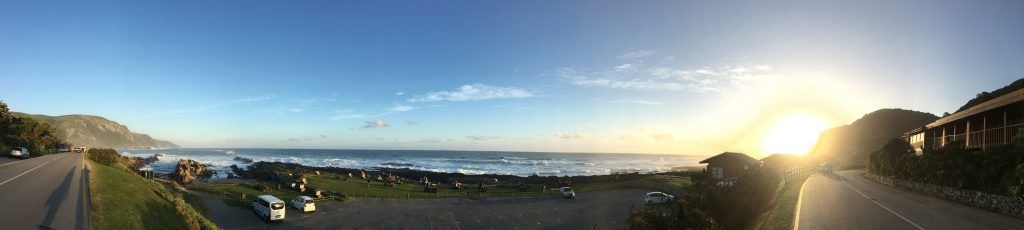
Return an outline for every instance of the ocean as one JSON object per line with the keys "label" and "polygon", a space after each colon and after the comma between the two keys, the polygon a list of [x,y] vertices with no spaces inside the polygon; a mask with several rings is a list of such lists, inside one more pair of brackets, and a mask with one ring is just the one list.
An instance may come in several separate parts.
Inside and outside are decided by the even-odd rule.
{"label": "ocean", "polygon": [[[394,168],[407,168],[427,171],[472,174],[495,174],[525,176],[535,175],[546,176],[571,176],[637,172],[644,173],[673,171],[683,166],[696,166],[703,157],[663,154],[567,153],[541,152],[460,151],[414,150],[339,150],[317,149],[158,149],[154,150],[117,150],[123,155],[129,156],[148,157],[159,154],[159,161],[149,166],[154,171],[160,173],[171,173],[179,159],[192,159],[209,166],[215,170],[227,169],[230,165],[247,166],[247,164],[234,160],[235,156],[260,161],[295,163],[310,166],[328,166],[359,169]],[[225,174],[219,174],[215,177],[221,177]]]}

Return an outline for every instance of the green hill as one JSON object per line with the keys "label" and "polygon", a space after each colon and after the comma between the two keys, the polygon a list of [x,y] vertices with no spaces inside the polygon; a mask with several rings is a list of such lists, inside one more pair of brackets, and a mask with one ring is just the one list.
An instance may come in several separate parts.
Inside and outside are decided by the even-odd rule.
{"label": "green hill", "polygon": [[178,148],[179,146],[170,142],[154,139],[148,135],[131,132],[127,127],[118,123],[99,116],[85,115],[71,115],[55,116],[35,115],[13,112],[14,115],[20,117],[28,117],[43,122],[48,123],[57,129],[57,132],[74,146],[82,146],[108,148],[122,148],[137,149],[150,147],[159,148]]}
{"label": "green hill", "polygon": [[939,118],[929,113],[899,109],[881,109],[867,114],[850,124],[829,129],[823,132],[816,147],[812,152],[810,156],[854,164],[862,164],[866,155],[883,145],[891,138],[900,137],[907,132],[925,125]]}

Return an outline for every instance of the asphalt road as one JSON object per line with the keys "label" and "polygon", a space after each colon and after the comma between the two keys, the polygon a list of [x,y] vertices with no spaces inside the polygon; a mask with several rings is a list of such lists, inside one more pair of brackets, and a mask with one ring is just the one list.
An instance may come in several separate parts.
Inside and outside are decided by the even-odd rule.
{"label": "asphalt road", "polygon": [[7,161],[0,161],[0,225],[0,229],[90,229],[87,187],[82,161],[83,153],[63,153],[22,160]]}
{"label": "asphalt road", "polygon": [[577,199],[564,199],[554,195],[537,197],[472,199],[464,198],[424,199],[393,199],[357,198],[351,202],[330,202],[319,204],[315,213],[300,213],[290,207],[286,212],[286,218],[283,222],[267,224],[263,222],[249,210],[227,205],[217,197],[207,194],[200,194],[212,212],[211,219],[221,227],[227,229],[429,229],[622,229],[632,206],[642,206],[642,197],[646,190],[625,189],[621,190],[579,193]]}
{"label": "asphalt road", "polygon": [[890,187],[870,181],[862,176],[863,170],[849,170],[827,175],[815,175],[809,178],[802,187],[796,215],[795,226],[799,229],[1024,229],[1024,220],[1004,215]]}

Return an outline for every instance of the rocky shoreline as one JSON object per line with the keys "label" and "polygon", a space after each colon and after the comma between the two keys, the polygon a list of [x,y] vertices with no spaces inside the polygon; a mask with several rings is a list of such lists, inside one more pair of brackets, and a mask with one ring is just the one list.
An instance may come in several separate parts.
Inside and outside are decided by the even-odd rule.
{"label": "rocky shoreline", "polygon": [[369,174],[384,174],[393,175],[408,179],[417,180],[425,177],[432,181],[439,181],[445,183],[450,183],[457,180],[463,183],[490,183],[496,181],[520,181],[528,183],[551,183],[561,181],[586,182],[599,182],[613,180],[633,180],[655,175],[689,175],[697,172],[677,172],[643,173],[634,172],[630,173],[620,173],[605,175],[577,176],[540,176],[536,175],[525,177],[513,175],[486,174],[478,175],[471,175],[460,173],[453,173],[426,171],[404,168],[376,168],[369,170],[332,167],[321,167],[309,166],[293,163],[271,162],[258,161],[243,168],[233,164],[228,173],[228,178],[254,179],[268,181],[290,180],[290,175],[310,173],[332,173],[338,175],[358,175],[362,172]]}

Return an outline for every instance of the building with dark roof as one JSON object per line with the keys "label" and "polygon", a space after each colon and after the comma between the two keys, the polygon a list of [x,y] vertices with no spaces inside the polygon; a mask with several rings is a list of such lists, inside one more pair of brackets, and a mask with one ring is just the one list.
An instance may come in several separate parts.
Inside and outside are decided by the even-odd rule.
{"label": "building with dark roof", "polygon": [[720,180],[729,179],[736,179],[751,167],[756,167],[759,163],[759,161],[745,154],[732,152],[725,152],[698,162],[701,164],[707,164],[706,173],[708,173],[712,179]]}
{"label": "building with dark roof", "polygon": [[950,115],[945,116],[923,127],[918,128],[904,134],[904,139],[913,146],[918,154],[923,154],[931,150],[949,146],[955,146],[975,150],[981,150],[992,145],[1009,143],[1012,138],[1019,133],[1024,122],[1024,87],[984,102],[974,105]]}

